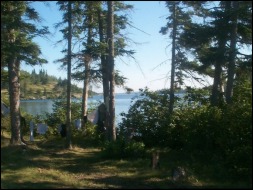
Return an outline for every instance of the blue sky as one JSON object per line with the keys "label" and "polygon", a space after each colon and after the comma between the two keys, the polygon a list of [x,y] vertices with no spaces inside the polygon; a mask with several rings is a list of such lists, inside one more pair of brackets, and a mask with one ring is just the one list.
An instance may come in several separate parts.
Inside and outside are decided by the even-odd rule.
{"label": "blue sky", "polygon": [[[126,1],[126,3],[134,5],[134,10],[130,12],[130,20],[134,26],[147,33],[144,33],[132,27],[126,28],[127,37],[140,44],[137,45],[131,42],[129,49],[132,49],[136,51],[135,56],[134,54],[135,59],[124,57],[120,59],[116,58],[115,61],[115,69],[119,70],[124,77],[128,78],[126,85],[127,86],[137,91],[141,88],[147,87],[152,90],[156,90],[170,87],[170,70],[171,66],[170,62],[171,52],[170,40],[168,36],[161,35],[159,31],[161,27],[165,26],[167,22],[166,18],[169,14],[164,2],[156,1]],[[42,57],[48,60],[49,63],[39,66],[28,66],[24,64],[21,65],[21,69],[31,72],[34,68],[37,72],[41,69],[45,69],[49,75],[63,78],[67,78],[67,71],[59,69],[61,64],[59,63],[53,63],[55,60],[63,57],[61,52],[65,44],[54,45],[57,41],[62,39],[62,34],[53,27],[55,23],[61,21],[63,15],[59,12],[58,7],[54,2],[50,2],[50,7],[46,6],[41,2],[34,3],[34,7],[44,20],[39,24],[48,26],[52,35],[49,40],[38,38],[34,40],[40,45],[42,53]],[[99,84],[100,88],[93,87],[93,90],[97,92],[102,92],[102,85]],[[125,92],[123,88],[116,88],[116,93]],[[194,85],[190,80],[189,85]],[[82,87],[81,83],[77,86]],[[162,64],[161,63],[166,61],[166,63]]]}

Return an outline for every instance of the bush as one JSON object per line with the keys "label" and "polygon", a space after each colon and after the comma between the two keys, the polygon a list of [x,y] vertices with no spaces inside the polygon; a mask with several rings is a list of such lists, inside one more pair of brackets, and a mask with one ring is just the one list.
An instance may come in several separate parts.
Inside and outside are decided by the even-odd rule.
{"label": "bush", "polygon": [[[239,180],[250,180],[252,176],[252,88],[249,82],[241,82],[235,85],[232,105],[224,103],[221,107],[210,106],[208,99],[208,94],[206,90],[199,90],[189,89],[184,98],[185,102],[176,104],[172,115],[169,115],[168,109],[169,107],[169,94],[167,90],[151,92],[147,89],[141,91],[141,96],[131,107],[128,113],[122,113],[123,118],[120,124],[120,133],[125,138],[132,138],[144,143],[146,148],[154,147],[163,148],[163,147],[186,152],[189,156],[189,160],[198,163],[212,165],[217,168],[221,167],[228,179],[234,176]],[[111,151],[118,149],[120,151],[123,145],[111,145]],[[189,104],[189,101],[194,101]]]}
{"label": "bush", "polygon": [[127,114],[123,113],[121,115],[123,116],[121,124],[119,123],[120,132],[126,136],[136,136],[133,138],[137,138],[144,143],[146,147],[163,146],[167,138],[168,130],[166,127],[170,120],[168,113],[169,104],[168,97],[169,91],[167,90],[156,92],[148,91],[150,90],[146,89],[141,91],[140,96],[130,108]]}

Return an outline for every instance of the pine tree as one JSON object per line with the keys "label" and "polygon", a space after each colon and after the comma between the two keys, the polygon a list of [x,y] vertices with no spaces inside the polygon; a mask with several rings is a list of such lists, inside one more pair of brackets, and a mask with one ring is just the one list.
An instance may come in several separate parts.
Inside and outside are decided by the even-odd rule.
{"label": "pine tree", "polygon": [[175,88],[177,83],[182,84],[183,84],[183,77],[182,79],[183,74],[182,72],[184,68],[184,65],[188,64],[188,62],[182,52],[182,48],[179,44],[179,34],[181,33],[182,29],[189,21],[189,14],[185,13],[183,10],[182,6],[179,1],[168,1],[167,0],[166,5],[171,13],[167,18],[168,22],[166,26],[161,28],[160,32],[164,35],[166,35],[170,29],[170,36],[172,40],[171,57],[172,57],[171,62],[171,68],[170,89],[170,99],[169,110],[169,114],[172,114],[175,100]]}
{"label": "pine tree", "polygon": [[[224,101],[224,90],[226,91],[227,101],[229,102],[232,96],[232,92],[234,77],[234,70],[240,67],[240,62],[250,62],[250,55],[241,54],[239,49],[234,47],[243,47],[246,43],[250,44],[251,39],[250,34],[252,24],[248,24],[251,22],[252,10],[252,5],[246,2],[239,2],[242,5],[240,9],[235,8],[236,2],[226,1],[215,2],[215,8],[211,7],[209,2],[183,2],[191,7],[192,7],[197,18],[198,22],[191,22],[180,37],[181,44],[195,56],[195,61],[199,64],[193,69],[196,71],[203,74],[211,76],[213,78],[213,82],[211,96],[211,105],[216,106],[222,105]],[[225,88],[227,76],[227,88]],[[237,26],[237,32],[235,31]],[[235,62],[239,59],[240,61]],[[236,20],[236,15],[238,16]]]}
{"label": "pine tree", "polygon": [[29,6],[30,2],[26,1],[2,1],[1,4],[1,53],[2,54],[1,59],[3,65],[8,65],[9,89],[10,112],[11,118],[11,144],[22,144],[20,134],[20,83],[19,79],[20,75],[20,64],[23,60],[26,64],[30,64],[32,65],[46,63],[46,60],[39,58],[41,52],[38,45],[31,40],[37,35],[44,35],[48,33],[47,28],[38,29],[35,25],[24,21],[28,18],[33,21],[39,21],[39,17],[37,13],[34,9]]}

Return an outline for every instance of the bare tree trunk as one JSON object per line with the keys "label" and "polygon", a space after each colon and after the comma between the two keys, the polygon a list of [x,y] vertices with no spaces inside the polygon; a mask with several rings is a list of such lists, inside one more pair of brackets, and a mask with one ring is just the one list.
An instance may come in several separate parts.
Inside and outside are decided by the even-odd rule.
{"label": "bare tree trunk", "polygon": [[[109,109],[109,79],[108,60],[106,59],[105,50],[106,49],[102,50],[101,59],[102,74],[103,82],[103,89],[104,101],[106,109],[106,114],[105,121],[104,125],[106,129],[106,134],[108,141],[109,139],[109,116],[110,118]],[[103,16],[101,9],[101,5],[98,9],[99,28],[99,33],[100,41],[101,43],[105,43],[104,36]]]}
{"label": "bare tree trunk", "polygon": [[235,68],[236,50],[237,31],[237,22],[238,12],[239,2],[237,1],[232,1],[232,10],[234,10],[234,14],[231,15],[232,21],[231,39],[230,48],[229,62],[228,69],[228,77],[226,91],[226,101],[227,103],[231,103],[232,99],[232,95],[233,85],[235,73]]}
{"label": "bare tree trunk", "polygon": [[[92,41],[91,43],[92,37],[92,27],[93,17],[91,12],[88,16],[88,28],[87,45],[87,51],[84,56],[85,68],[85,75],[83,91],[83,108],[82,112],[83,120],[83,125],[85,128],[85,124],[87,120],[88,101],[88,96],[90,80],[90,65],[92,60],[91,51],[91,46],[90,48]],[[90,4],[89,4],[87,8],[90,9],[92,9],[92,5],[91,7]]]}
{"label": "bare tree trunk", "polygon": [[23,144],[21,140],[20,127],[21,129],[20,116],[20,88],[19,77],[20,61],[15,58],[12,60],[8,61],[8,65],[9,85],[9,98],[10,104],[11,132],[11,137],[10,144],[13,145],[18,145]]}
{"label": "bare tree trunk", "polygon": [[110,141],[115,141],[116,139],[115,119],[115,80],[114,61],[114,17],[114,1],[107,1],[108,11],[108,35],[109,53],[109,57],[108,55],[109,60],[108,60],[110,67],[109,77],[110,83],[110,93],[109,108],[110,112],[109,123],[109,127]]}
{"label": "bare tree trunk", "polygon": [[68,56],[67,80],[67,116],[67,140],[66,144],[67,148],[71,149],[72,148],[71,139],[71,47],[72,29],[72,23],[71,19],[72,17],[71,10],[72,12],[71,5],[71,1],[68,1],[68,53],[67,58]]}
{"label": "bare tree trunk", "polygon": [[88,95],[90,79],[90,64],[88,60],[86,60],[87,59],[89,58],[85,58],[85,77],[84,81],[83,92],[83,99],[82,106],[83,104],[82,115],[82,120],[83,124],[82,125],[85,129],[85,124],[87,120],[87,116],[88,104]]}
{"label": "bare tree trunk", "polygon": [[170,93],[170,100],[169,109],[169,113],[172,114],[174,105],[174,91],[175,75],[175,50],[176,46],[175,48],[176,32],[176,4],[174,1],[173,8],[173,28],[172,45],[172,55],[171,72],[171,76]]}

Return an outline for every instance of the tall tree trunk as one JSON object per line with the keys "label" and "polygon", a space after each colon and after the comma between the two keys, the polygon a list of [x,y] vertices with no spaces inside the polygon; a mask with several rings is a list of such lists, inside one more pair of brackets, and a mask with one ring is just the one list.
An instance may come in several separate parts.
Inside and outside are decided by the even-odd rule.
{"label": "tall tree trunk", "polygon": [[171,72],[171,76],[170,93],[170,100],[169,109],[169,113],[172,114],[174,105],[174,91],[175,75],[175,50],[176,46],[175,48],[176,34],[176,2],[174,2],[173,7],[173,27],[172,44],[172,55]]}
{"label": "tall tree trunk", "polygon": [[110,93],[109,108],[110,112],[109,123],[109,127],[110,141],[115,141],[116,139],[115,119],[115,80],[114,61],[114,1],[107,1],[108,11],[108,36],[109,50],[109,54],[108,58],[110,71],[109,73],[110,87]]}
{"label": "tall tree trunk", "polygon": [[[228,33],[223,31],[218,34],[218,48],[219,50],[217,54],[217,58],[216,62],[214,66],[215,66],[214,80],[212,89],[211,100],[211,105],[214,106],[219,106],[220,102],[224,101],[223,100],[222,85],[221,87],[222,81],[222,66],[224,66],[226,62],[225,56],[226,50],[227,34]],[[227,11],[229,10],[230,6],[230,2],[228,1],[226,1],[225,8],[225,13],[223,18],[223,22],[219,22],[222,23],[217,27],[219,28],[225,30],[223,29],[227,27],[228,20]]]}
{"label": "tall tree trunk", "polygon": [[226,91],[226,101],[227,103],[231,103],[233,86],[235,73],[235,68],[236,50],[237,31],[237,26],[238,12],[239,2],[237,1],[232,1],[232,6],[233,14],[229,14],[231,15],[232,24],[231,35],[230,52],[229,56],[228,75]]}
{"label": "tall tree trunk", "polygon": [[67,114],[67,137],[66,141],[67,140],[66,144],[67,148],[71,149],[72,148],[71,137],[71,47],[72,29],[72,20],[71,22],[72,17],[71,10],[72,12],[71,5],[71,1],[68,1],[68,56],[67,54],[68,60],[67,77]]}
{"label": "tall tree trunk", "polygon": [[9,61],[8,62],[8,66],[9,86],[9,94],[11,122],[11,137],[10,144],[13,145],[18,145],[23,144],[21,140],[21,136],[20,131],[21,131],[20,126],[21,126],[20,119],[20,86],[19,79],[20,61],[15,58]]}
{"label": "tall tree trunk", "polygon": [[[93,17],[91,12],[88,16],[88,28],[87,45],[87,51],[84,56],[85,70],[85,75],[83,91],[83,108],[82,112],[83,120],[83,125],[85,128],[85,123],[87,120],[88,101],[88,96],[90,80],[90,66],[92,59],[91,51],[92,35],[92,27]],[[89,3],[88,6],[88,10],[92,9],[92,7]]]}
{"label": "tall tree trunk", "polygon": [[219,105],[219,101],[221,100],[221,83],[222,65],[224,63],[221,59],[220,61],[216,61],[215,66],[214,80],[212,88],[211,101],[211,105],[213,106],[217,106]]}
{"label": "tall tree trunk", "polygon": [[83,99],[82,103],[83,107],[82,112],[82,119],[83,125],[82,125],[85,129],[85,124],[87,120],[88,101],[89,81],[90,83],[90,62],[88,61],[88,57],[85,56],[85,76],[83,88]]}
{"label": "tall tree trunk", "polygon": [[[9,87],[9,96],[10,108],[11,128],[11,137],[10,144],[13,145],[18,145],[23,144],[21,140],[21,132],[20,111],[20,83],[19,79],[20,75],[20,60],[17,59],[17,55],[15,55],[15,51],[12,56],[12,58],[8,59],[8,67]],[[8,41],[10,46],[14,45],[16,40],[15,30],[13,29],[12,29],[8,32],[10,33]],[[13,6],[9,7],[10,11],[12,11],[13,10]]]}
{"label": "tall tree trunk", "polygon": [[[110,118],[109,109],[109,76],[108,61],[106,58],[105,51],[103,48],[101,55],[101,65],[102,71],[103,89],[104,101],[106,109],[106,114],[105,121],[104,125],[106,129],[106,134],[108,141],[109,139],[109,116]],[[101,7],[102,6],[98,7],[98,11],[99,29],[99,33],[100,41],[102,44],[105,43],[104,34],[104,28],[103,23],[104,17],[102,13]]]}

